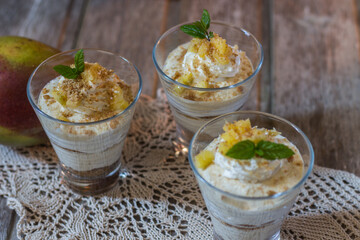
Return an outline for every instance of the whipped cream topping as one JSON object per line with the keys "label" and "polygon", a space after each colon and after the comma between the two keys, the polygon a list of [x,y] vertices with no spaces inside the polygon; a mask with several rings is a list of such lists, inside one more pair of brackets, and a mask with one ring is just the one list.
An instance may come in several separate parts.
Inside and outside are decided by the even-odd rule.
{"label": "whipped cream topping", "polygon": [[[218,150],[218,144],[222,141],[221,137],[216,138],[206,149],[215,152],[215,156],[214,163],[222,169],[223,169],[222,175],[227,178],[234,179],[251,182],[260,182],[270,178],[276,174],[281,168],[283,164],[286,159],[279,159],[270,161],[256,156],[251,159],[247,160],[239,160],[228,157],[222,154]],[[277,140],[285,138],[279,135],[275,137]]]}
{"label": "whipped cream topping", "polygon": [[[226,123],[223,127],[224,132],[210,143],[206,147],[203,151],[207,151],[211,153],[202,152],[203,154],[199,153],[196,157],[197,168],[201,176],[212,185],[227,192],[242,196],[256,197],[263,196],[269,196],[286,191],[299,182],[303,175],[304,163],[298,148],[279,132],[275,129],[271,129],[252,127],[249,119],[245,120],[240,120],[233,123]],[[288,158],[284,159],[267,160],[256,155],[251,159],[244,160],[242,159],[234,159],[225,155],[236,142],[248,140],[255,142],[263,140],[285,145],[292,150],[295,154]]]}
{"label": "whipped cream topping", "polygon": [[94,122],[114,116],[124,110],[133,100],[131,88],[117,76],[114,72],[103,67],[97,63],[85,63],[85,71],[81,74],[81,78],[75,80],[59,76],[49,82],[43,89],[39,97],[38,103],[41,110],[53,117],[64,121],[73,122]]}
{"label": "whipped cream topping", "polygon": [[182,67],[193,74],[194,78],[199,81],[205,80],[209,78],[209,76],[215,76],[213,81],[217,82],[224,81],[226,78],[233,77],[240,71],[240,67],[241,63],[239,51],[233,47],[229,46],[232,48],[233,53],[230,57],[230,61],[227,65],[215,63],[212,59],[207,56],[203,58],[199,56],[199,54],[189,51],[185,54],[184,59],[182,63]]}
{"label": "whipped cream topping", "polygon": [[248,160],[241,160],[233,159],[223,155],[216,151],[214,162],[224,170],[223,175],[225,177],[233,179],[237,179],[247,181],[251,181],[256,182],[263,181],[270,178],[278,172],[282,165],[285,159],[271,161],[256,157]]}

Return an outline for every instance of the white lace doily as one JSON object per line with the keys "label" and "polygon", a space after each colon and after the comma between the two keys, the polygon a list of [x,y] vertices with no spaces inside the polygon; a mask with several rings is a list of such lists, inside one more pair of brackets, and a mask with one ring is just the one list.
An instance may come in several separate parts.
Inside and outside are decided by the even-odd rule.
{"label": "white lace doily", "polygon": [[[93,197],[83,197],[73,193],[60,183],[58,172],[56,155],[50,145],[22,148],[11,148],[0,145],[0,195],[6,198],[8,206],[16,211],[20,218],[17,227],[17,234],[20,239],[186,239],[212,239],[212,224],[198,188],[197,183],[185,156],[176,157],[174,151],[175,125],[164,96],[155,101],[145,96],[140,99],[124,148],[123,155],[124,176],[116,187],[105,194]],[[340,239],[360,239],[360,179],[351,173],[316,167],[311,175],[282,227],[281,234],[282,239]]]}

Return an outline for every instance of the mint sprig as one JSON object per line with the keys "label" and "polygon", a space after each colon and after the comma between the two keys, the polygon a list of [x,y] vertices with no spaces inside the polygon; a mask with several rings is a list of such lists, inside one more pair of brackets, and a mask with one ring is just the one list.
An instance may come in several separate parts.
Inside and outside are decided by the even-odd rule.
{"label": "mint sprig", "polygon": [[58,73],[66,78],[71,79],[77,79],[79,75],[83,72],[85,67],[84,60],[84,56],[83,49],[80,49],[75,55],[74,60],[75,64],[75,68],[72,68],[68,66],[62,65],[57,65],[52,68]]}
{"label": "mint sprig", "polygon": [[295,154],[292,150],[285,145],[267,141],[262,140],[255,145],[255,143],[249,140],[245,140],[239,142],[234,145],[227,151],[225,155],[232,158],[240,160],[244,160],[253,158],[256,155],[265,159],[270,160],[281,159],[288,158]]}
{"label": "mint sprig", "polygon": [[191,24],[182,25],[180,28],[183,32],[197,38],[203,39],[205,38],[210,41],[211,38],[214,37],[213,32],[208,32],[208,30],[210,26],[210,16],[207,10],[205,9],[204,8],[201,19],[200,21],[197,21]]}

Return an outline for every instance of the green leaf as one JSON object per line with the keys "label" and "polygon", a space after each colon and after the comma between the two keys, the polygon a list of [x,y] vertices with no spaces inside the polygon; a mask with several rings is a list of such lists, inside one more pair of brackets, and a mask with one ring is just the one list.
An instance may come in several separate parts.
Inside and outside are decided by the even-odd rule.
{"label": "green leaf", "polygon": [[205,26],[201,23],[203,22],[197,21],[192,24],[199,28],[202,32],[206,34],[206,31],[207,33]]}
{"label": "green leaf", "polygon": [[255,154],[255,145],[252,141],[248,140],[244,140],[239,142],[234,145],[227,151],[226,156],[236,159],[251,159]]}
{"label": "green leaf", "polygon": [[187,34],[188,34],[194,37],[201,38],[201,39],[205,38],[210,41],[210,37],[211,38],[214,36],[212,32],[208,33],[207,29],[208,30],[210,26],[210,16],[207,10],[205,9],[204,8],[201,19],[202,20],[194,22],[193,24],[189,24],[181,26],[180,29]]}
{"label": "green leaf", "polygon": [[80,49],[75,55],[75,60],[74,58],[75,63],[75,67],[77,71],[79,74],[83,72],[85,67],[84,62],[84,56],[83,49]]}
{"label": "green leaf", "polygon": [[210,16],[207,10],[205,9],[204,8],[202,15],[201,21],[203,24],[205,28],[205,30],[209,29],[210,25]]}
{"label": "green leaf", "polygon": [[72,79],[76,79],[78,76],[79,75],[76,69],[74,69],[68,66],[62,65],[57,65],[52,68],[61,75],[65,77],[65,78]]}
{"label": "green leaf", "polygon": [[[295,154],[292,150],[285,145],[283,144],[279,144],[267,141],[261,140],[257,145],[255,150],[258,155],[266,159],[271,160],[288,158]],[[261,150],[262,151],[263,155],[258,154]]]}
{"label": "green leaf", "polygon": [[201,39],[206,38],[206,33],[203,32],[202,29],[197,26],[192,24],[187,24],[189,25],[184,25],[180,27],[181,30],[187,34],[188,34],[194,37],[201,38]]}

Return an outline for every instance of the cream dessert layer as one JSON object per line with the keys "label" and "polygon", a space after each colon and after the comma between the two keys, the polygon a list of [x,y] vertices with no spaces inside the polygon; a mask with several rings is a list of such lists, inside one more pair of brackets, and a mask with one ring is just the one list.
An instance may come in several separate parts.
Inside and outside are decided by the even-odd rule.
{"label": "cream dessert layer", "polygon": [[[227,123],[224,127],[225,132],[220,136],[211,142],[196,158],[196,163],[199,173],[210,183],[214,186],[222,190],[236,195],[250,197],[260,197],[269,196],[286,191],[298,183],[302,179],[304,164],[302,158],[297,148],[279,132],[274,129],[270,130],[262,128],[252,127],[249,120],[243,120],[233,123]],[[229,149],[237,143],[238,142],[248,140],[258,143],[262,140],[285,145],[295,153],[287,159],[280,159],[268,160],[256,155],[250,159],[235,159],[227,156],[226,154]]]}
{"label": "cream dessert layer", "polygon": [[[65,166],[77,171],[87,171],[110,166],[119,160],[123,142],[126,136],[126,133],[130,126],[130,121],[123,119],[131,115],[125,115],[107,121],[94,123],[111,117],[120,113],[128,107],[133,100],[133,95],[130,87],[117,76],[114,72],[103,67],[97,63],[85,63],[85,69],[77,79],[70,79],[60,76],[52,80],[43,88],[39,97],[38,104],[39,108],[47,114],[57,119],[68,122],[69,124],[56,123],[52,121],[47,121],[42,124],[47,125],[46,130],[55,150],[59,156],[60,160]],[[72,123],[90,123],[81,125],[71,124]]]}
{"label": "cream dessert layer", "polygon": [[[233,85],[249,77],[253,72],[253,68],[251,62],[243,51],[239,50],[237,45],[233,46],[228,45],[225,39],[214,33],[214,37],[209,41],[206,39],[193,38],[190,42],[180,45],[169,54],[164,65],[164,71],[166,75],[178,82],[187,85],[200,88],[220,88]],[[219,91],[205,92],[193,90],[178,87],[173,90],[176,94],[183,98],[195,101],[224,101],[241,95],[242,91],[241,87],[235,88],[225,93]]]}
{"label": "cream dessert layer", "polygon": [[124,83],[112,70],[108,70],[97,63],[85,63],[85,70],[81,74],[79,79],[68,79],[62,76],[55,78],[46,85],[41,92],[38,102],[40,109],[47,114],[55,118],[65,121],[77,123],[90,122],[96,122],[113,116],[123,111],[133,100],[130,86]]}

